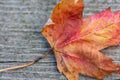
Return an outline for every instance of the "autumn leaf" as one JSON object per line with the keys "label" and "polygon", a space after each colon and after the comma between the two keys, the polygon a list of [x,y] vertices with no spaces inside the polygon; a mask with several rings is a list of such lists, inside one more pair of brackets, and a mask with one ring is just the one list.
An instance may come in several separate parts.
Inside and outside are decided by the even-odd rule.
{"label": "autumn leaf", "polygon": [[108,8],[99,13],[84,19],[82,15],[84,6],[81,0],[61,0],[56,6],[54,9],[50,18],[44,27],[41,32],[43,35],[48,41],[51,47],[51,49],[47,51],[44,55],[41,56],[36,58],[35,60],[22,65],[10,67],[3,69],[0,70],[0,72],[6,72],[4,71],[19,69],[27,67],[32,65],[44,58],[48,55],[54,51],[55,57],[56,57],[58,70],[66,76],[68,80],[78,80],[79,74],[81,75],[85,75],[91,77],[101,80],[103,80],[105,76],[112,75],[110,74],[115,73],[120,74],[120,65],[113,62],[113,60],[102,53],[99,51],[110,46],[115,46],[119,44],[120,42],[120,11],[115,12],[111,12],[110,8]]}
{"label": "autumn leaf", "polygon": [[103,79],[104,77],[113,73],[119,73],[120,71],[120,65],[114,63],[112,59],[106,56],[102,53],[99,51],[107,47],[111,46],[115,46],[119,44],[120,42],[120,11],[115,12],[111,12],[110,8],[108,8],[99,13],[94,15],[87,18],[83,18],[82,15],[84,6],[82,2],[82,0],[61,0],[56,6],[53,11],[51,16],[48,22],[44,27],[42,30],[42,33],[44,36],[48,41],[51,47],[53,48],[55,56],[56,57],[58,70],[66,76],[68,80],[78,80],[79,74],[85,75],[98,79]]}

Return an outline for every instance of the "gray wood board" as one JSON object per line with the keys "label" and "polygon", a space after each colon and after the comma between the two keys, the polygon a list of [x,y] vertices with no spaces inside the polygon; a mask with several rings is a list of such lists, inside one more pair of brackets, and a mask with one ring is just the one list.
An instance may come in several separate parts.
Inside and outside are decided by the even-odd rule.
{"label": "gray wood board", "polygon": [[[60,0],[0,0],[0,69],[16,65],[18,65],[34,60],[37,56],[41,56],[44,52],[50,48],[49,45],[45,39],[39,32],[49,17],[53,8],[57,3]],[[56,67],[56,63],[55,58],[53,53],[46,58],[40,61],[36,64],[26,68],[18,70],[9,71],[2,73],[0,73],[0,80],[66,80],[66,79],[63,75],[59,73]],[[85,6],[84,17],[86,17],[99,12],[104,9],[108,7],[111,7],[113,11],[120,10],[120,0],[84,0]],[[106,56],[107,55],[111,57],[116,61],[114,62],[120,63],[120,47],[118,46],[116,47],[111,47],[106,49],[101,52],[104,52]],[[120,79],[120,75],[117,75],[113,74],[112,76],[109,76],[104,79],[106,80],[111,80]],[[79,78],[82,80],[94,80],[94,79],[82,76]]]}

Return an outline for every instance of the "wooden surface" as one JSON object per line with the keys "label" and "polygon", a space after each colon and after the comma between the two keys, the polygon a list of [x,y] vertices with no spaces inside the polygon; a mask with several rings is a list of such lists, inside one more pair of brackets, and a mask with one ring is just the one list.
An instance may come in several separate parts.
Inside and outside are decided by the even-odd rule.
{"label": "wooden surface", "polygon": [[[0,0],[0,69],[16,65],[18,65],[34,60],[37,56],[41,56],[44,52],[50,48],[49,45],[42,35],[39,32],[49,17],[50,14],[53,8],[59,0]],[[54,54],[50,54],[46,59],[39,61],[40,62],[36,64],[27,68],[22,69],[18,70],[10,71],[2,73],[0,73],[0,80],[66,80],[66,78],[58,72],[57,68],[56,67],[56,62],[54,56]],[[97,13],[104,9],[108,7],[111,7],[113,11],[120,10],[120,0],[84,0],[85,4],[84,18],[95,13]],[[120,46],[116,46],[118,47],[111,47],[101,51],[103,52],[107,55],[111,57],[116,61],[114,62],[120,63]],[[114,74],[111,76],[109,76],[104,79],[107,80],[116,80],[116,79],[120,80],[120,75],[114,75]],[[90,78],[82,76],[81,75],[80,80],[96,80],[91,78]]]}

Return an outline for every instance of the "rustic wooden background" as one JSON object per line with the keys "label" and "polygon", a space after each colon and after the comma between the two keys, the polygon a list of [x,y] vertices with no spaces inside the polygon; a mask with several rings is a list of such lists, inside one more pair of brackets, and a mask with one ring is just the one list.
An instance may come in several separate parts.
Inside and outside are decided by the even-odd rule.
{"label": "rustic wooden background", "polygon": [[[60,0],[0,0],[0,69],[16,65],[18,65],[31,61],[37,57],[35,56],[41,56],[44,52],[50,48],[49,45],[42,35],[39,32],[49,17],[50,14],[53,8],[57,3]],[[11,71],[0,73],[0,80],[66,80],[66,78],[58,72],[58,71],[56,67],[56,62],[53,54],[50,54],[47,58],[42,60],[38,63],[34,65],[23,69]],[[97,13],[104,9],[108,7],[111,7],[113,11],[120,10],[120,0],[84,0],[85,6],[84,17],[86,17],[95,13]],[[116,47],[111,47],[101,51],[105,53],[105,54],[111,57],[116,61],[114,62],[120,63],[120,46]],[[114,74],[111,76],[109,76],[104,79],[107,80],[116,80],[116,79],[120,80],[120,75],[116,75]],[[80,80],[96,80],[91,78],[90,78],[82,76],[81,75]]]}

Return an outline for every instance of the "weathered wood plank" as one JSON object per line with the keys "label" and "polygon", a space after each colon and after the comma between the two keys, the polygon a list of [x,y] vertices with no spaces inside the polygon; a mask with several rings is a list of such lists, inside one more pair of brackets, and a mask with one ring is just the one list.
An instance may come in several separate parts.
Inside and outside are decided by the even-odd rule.
{"label": "weathered wood plank", "polygon": [[[53,8],[59,0],[0,0],[0,69],[16,65],[19,65],[29,61],[32,61],[37,56],[41,56],[44,52],[50,48],[49,45],[42,35],[39,32],[49,17],[51,12]],[[58,72],[57,68],[56,67],[56,62],[53,54],[52,54],[47,57],[47,58],[40,61],[36,64],[27,68],[22,69],[18,70],[10,71],[2,73],[0,73],[0,80],[66,80],[66,78]],[[84,18],[95,13],[97,13],[104,9],[108,7],[111,7],[113,11],[120,10],[120,0],[84,0],[85,4]],[[102,51],[103,52],[107,55],[111,57],[118,63],[120,63],[120,46],[116,47],[114,47],[108,48]],[[105,80],[111,80],[120,79],[120,75],[111,75],[113,76],[106,77]],[[80,80],[95,80],[87,77],[81,76]]]}

